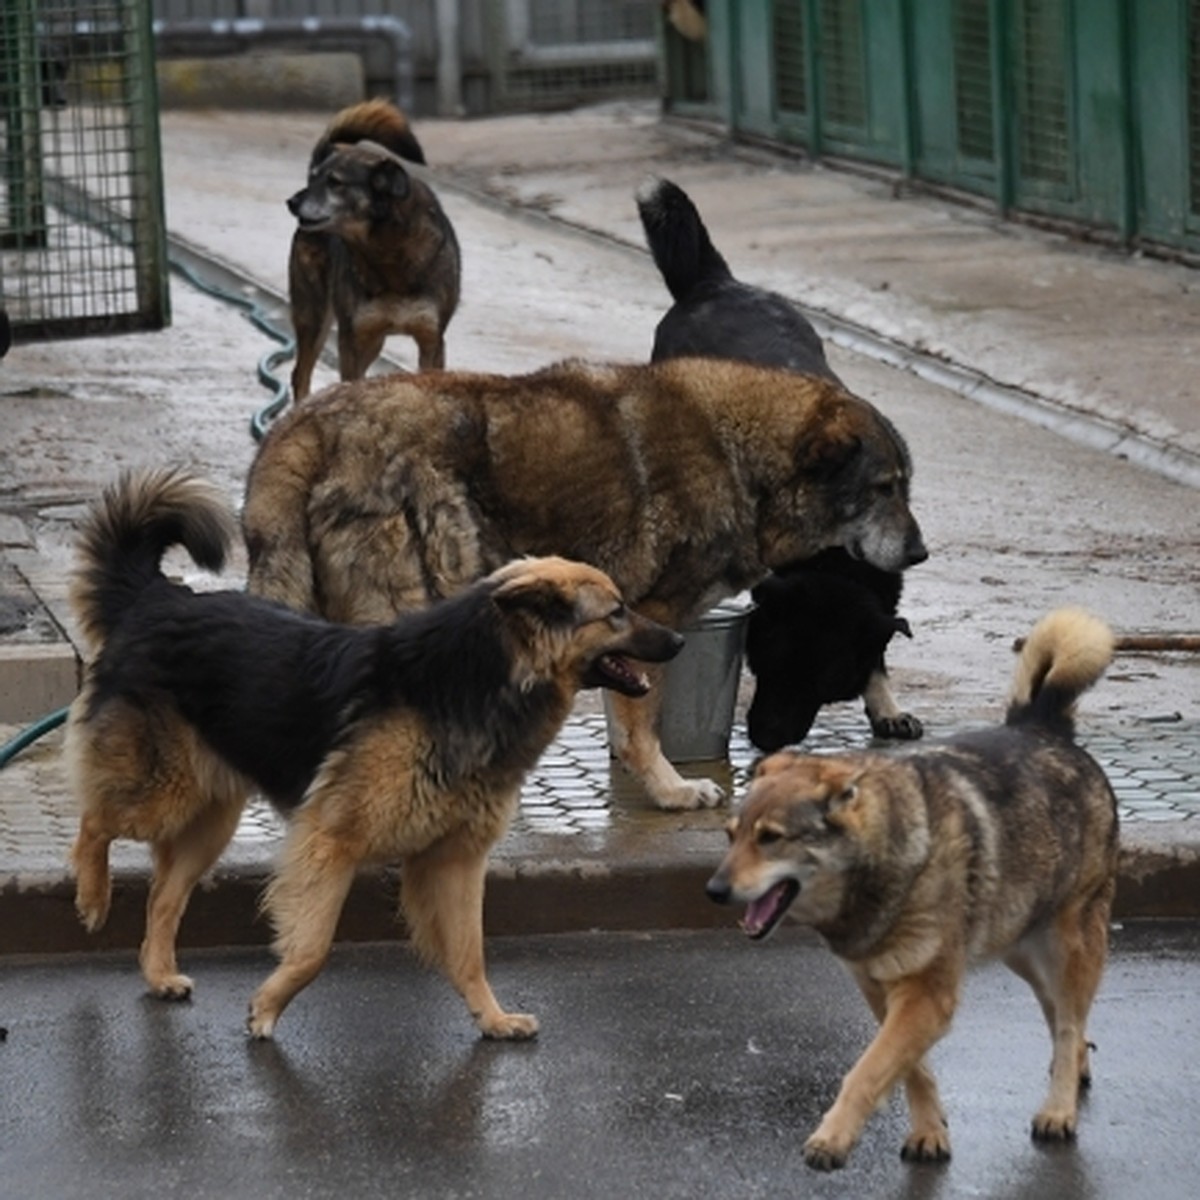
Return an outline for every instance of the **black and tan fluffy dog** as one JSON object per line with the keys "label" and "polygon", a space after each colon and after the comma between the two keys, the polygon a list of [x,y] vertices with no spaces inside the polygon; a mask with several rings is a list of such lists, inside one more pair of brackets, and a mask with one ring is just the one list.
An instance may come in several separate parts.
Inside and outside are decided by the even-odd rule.
{"label": "black and tan fluffy dog", "polygon": [[1061,609],[1041,620],[1023,645],[1003,725],[954,737],[907,754],[773,755],[760,763],[743,807],[727,828],[732,845],[707,887],[713,900],[746,902],[745,931],[756,940],[772,932],[787,911],[817,931],[849,968],[881,1026],[875,1038],[844,1080],[837,1098],[803,1148],[808,1165],[824,1171],[842,1166],[871,1114],[896,1084],[904,1084],[912,1123],[902,1154],[908,1160],[944,1160],[951,1154],[947,1125],[927,1054],[949,1027],[970,962],[999,957],[1033,987],[1047,1021],[1053,1046],[1049,1093],[1032,1121],[1032,1135],[1043,1142],[1075,1137],[1079,1091],[1091,1080],[1085,1023],[1105,965],[1109,916],[1116,883],[1118,828],[1115,796],[1100,766],[1074,741],[1073,709],[1078,696],[1098,679],[1112,658],[1113,638],[1106,624],[1078,609]]}
{"label": "black and tan fluffy dog", "polygon": [[[900,709],[890,688],[884,654],[894,632],[911,636],[907,623],[896,616],[903,585],[901,574],[859,562],[837,547],[778,570],[756,587],[747,636],[747,665],[756,678],[755,700],[748,718],[748,735],[755,746],[767,753],[803,739],[822,705],[862,696],[873,734],[881,738],[913,739],[922,736],[920,720]],[[737,280],[713,242],[692,199],[669,179],[651,178],[639,189],[636,199],[648,245],[674,302],[656,328],[651,361],[690,356],[721,357],[818,376],[842,384],[828,364],[821,337],[800,309],[783,295]]]}
{"label": "black and tan fluffy dog", "polygon": [[[836,544],[873,564],[897,571],[927,554],[908,500],[911,461],[899,431],[871,406],[825,380],[723,360],[694,358],[642,365],[564,363],[518,377],[448,372],[395,375],[333,386],[291,410],[270,429],[249,474],[243,517],[251,592],[340,621],[376,621],[455,592],[517,554],[559,554],[603,569],[639,611],[671,628],[682,628],[712,605],[757,583],[772,569]],[[691,808],[718,803],[724,794],[713,779],[682,778],[661,752],[655,693],[642,702],[614,696],[615,748],[660,808]]]}
{"label": "black and tan fluffy dog", "polygon": [[282,962],[254,998],[249,1029],[257,1037],[269,1037],[284,1006],[321,969],[356,868],[369,862],[401,862],[403,906],[415,947],[450,976],[485,1036],[532,1037],[536,1020],[500,1009],[485,978],[482,944],[482,903],[487,856],[515,810],[522,779],[561,726],[580,687],[602,686],[639,696],[647,685],[627,660],[666,661],[681,648],[679,636],[628,611],[608,576],[588,566],[558,558],[518,559],[443,602],[380,627],[343,627],[238,592],[197,593],[169,581],[159,567],[165,549],[180,543],[199,565],[218,570],[238,527],[226,503],[209,484],[179,469],[125,476],[106,493],[82,529],[73,605],[94,657],[68,723],[68,755],[83,816],[74,850],[79,914],[91,931],[103,925],[110,903],[109,844],[121,836],[151,843],[155,864],[140,964],[150,988],[165,999],[187,996],[193,984],[175,966],[175,935],[190,892],[230,840],[247,794],[257,787],[291,820],[281,864],[266,897]]}
{"label": "black and tan fluffy dog", "polygon": [[457,237],[432,188],[406,170],[402,160],[424,164],[424,155],[403,113],[384,100],[375,100],[352,106],[337,114],[312,151],[306,186],[286,202],[298,222],[289,258],[289,294],[297,345],[292,380],[292,394],[298,402],[310,394],[312,371],[334,320],[338,328],[339,369],[342,380],[362,379],[392,333],[408,334],[417,344],[419,370],[444,367],[444,333],[459,301],[461,266]]}

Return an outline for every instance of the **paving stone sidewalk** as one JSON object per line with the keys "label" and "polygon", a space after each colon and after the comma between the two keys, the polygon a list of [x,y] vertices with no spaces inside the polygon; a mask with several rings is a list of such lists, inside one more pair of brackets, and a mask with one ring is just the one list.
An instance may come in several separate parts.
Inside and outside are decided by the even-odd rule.
{"label": "paving stone sidewalk", "polygon": [[[625,873],[645,895],[645,903],[627,891],[619,908],[607,914],[621,927],[708,923],[700,884],[721,853],[726,809],[676,815],[653,811],[610,757],[603,714],[577,711],[527,780],[514,828],[493,854],[493,876],[519,887],[515,913],[500,916],[504,928],[528,924],[531,910],[540,929],[604,927],[607,913],[588,896],[587,880],[619,888]],[[1104,767],[1117,793],[1122,824],[1122,886],[1117,911],[1126,916],[1196,916],[1200,908],[1200,721],[1115,719],[1086,714],[1079,738]],[[38,944],[76,950],[81,944],[69,903],[71,886],[67,860],[76,820],[65,779],[59,729],[14,758],[0,776],[0,924],[7,926],[0,948],[21,951]],[[195,901],[215,908],[206,924],[226,929],[229,941],[262,940],[263,930],[244,918],[253,911],[283,831],[280,822],[264,800],[250,803],[234,840],[216,870],[214,886]],[[826,708],[805,745],[815,753],[861,748],[869,743],[857,705]],[[697,764],[737,794],[742,791],[755,757],[740,721],[734,728],[727,765]],[[112,849],[116,884],[140,897],[148,866],[146,847],[120,842]],[[137,933],[133,917],[104,943],[121,946]],[[384,909],[367,926],[368,936],[387,936],[389,913]],[[579,894],[555,914],[564,885]],[[26,930],[25,911],[38,927],[36,935]],[[17,731],[0,725],[0,741]]]}

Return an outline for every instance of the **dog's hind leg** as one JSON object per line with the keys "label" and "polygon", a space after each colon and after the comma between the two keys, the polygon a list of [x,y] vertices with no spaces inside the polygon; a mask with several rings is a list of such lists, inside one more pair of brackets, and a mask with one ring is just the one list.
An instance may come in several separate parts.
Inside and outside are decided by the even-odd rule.
{"label": "dog's hind leg", "polygon": [[258,1040],[272,1037],[277,1020],[295,995],[317,976],[329,955],[339,917],[362,857],[358,850],[305,818],[315,809],[315,801],[312,808],[300,812],[288,836],[279,869],[269,886],[263,903],[276,931],[275,948],[282,961],[252,997],[247,1024],[248,1032]]}
{"label": "dog's hind leg", "polygon": [[1086,1021],[1103,972],[1107,954],[1109,916],[1113,889],[1110,884],[1102,895],[1077,900],[1056,916],[1052,924],[1028,938],[1004,961],[1030,984],[1039,1000],[1051,1034],[1053,1048],[1048,1095],[1031,1122],[1031,1135],[1038,1141],[1071,1141],[1076,1135],[1079,1091],[1090,1084],[1089,1050],[1086,1035]]}
{"label": "dog's hind leg", "polygon": [[195,885],[216,862],[234,834],[245,799],[239,795],[209,802],[180,833],[153,842],[154,869],[147,904],[145,932],[139,955],[139,963],[144,977],[152,993],[164,1000],[183,1000],[190,996],[194,986],[191,978],[179,972],[176,961],[176,941],[180,923]]}
{"label": "dog's hind leg", "polygon": [[488,846],[479,846],[465,834],[447,836],[423,852],[405,858],[402,867],[402,906],[415,949],[424,959],[441,968],[464,999],[481,1033],[488,1038],[518,1040],[536,1037],[538,1022],[533,1015],[505,1012],[498,1003],[486,978],[482,921]]}

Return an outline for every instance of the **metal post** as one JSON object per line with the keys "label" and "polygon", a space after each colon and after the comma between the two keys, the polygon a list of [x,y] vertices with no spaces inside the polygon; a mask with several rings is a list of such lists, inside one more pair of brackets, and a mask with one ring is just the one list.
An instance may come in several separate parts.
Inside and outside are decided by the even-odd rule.
{"label": "metal post", "polygon": [[817,160],[823,155],[823,114],[821,78],[822,70],[822,57],[819,52],[820,31],[816,0],[808,0],[803,6],[803,15],[805,24],[804,49],[806,60],[806,75],[808,118],[808,143],[807,148],[810,159]]}
{"label": "metal post", "polygon": [[436,11],[437,44],[438,48],[437,71],[438,112],[440,116],[457,117],[463,114],[459,0],[437,0]]}
{"label": "metal post", "polygon": [[45,246],[47,237],[40,122],[41,106],[40,77],[35,19],[35,0],[4,0],[0,28],[0,44],[7,50],[0,81],[0,96],[3,100],[6,141],[3,169],[9,193],[10,227],[0,232],[0,245],[16,248]]}
{"label": "metal post", "polygon": [[135,264],[138,312],[153,327],[165,327],[170,321],[169,288],[156,68],[151,0],[132,0],[123,16],[124,49],[123,98],[130,121],[132,210],[131,229]]}

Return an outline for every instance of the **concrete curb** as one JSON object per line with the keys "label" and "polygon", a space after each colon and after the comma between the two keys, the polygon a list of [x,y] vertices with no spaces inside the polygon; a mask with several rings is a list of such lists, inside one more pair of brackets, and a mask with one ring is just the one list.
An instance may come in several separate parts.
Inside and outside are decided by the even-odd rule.
{"label": "concrete curb", "polygon": [[[546,934],[591,931],[648,931],[729,927],[735,918],[706,899],[704,886],[719,857],[721,846],[715,837],[710,860],[672,858],[669,854],[630,863],[610,863],[581,857],[519,863],[506,855],[495,856],[488,878],[485,923],[487,936]],[[103,931],[89,936],[75,917],[73,885],[64,879],[40,887],[11,882],[0,891],[0,956],[137,949],[143,933],[149,879],[143,871],[115,875],[111,914]],[[1200,918],[1200,845],[1165,844],[1142,831],[1125,830],[1114,920]],[[195,892],[180,931],[179,949],[267,945],[272,934],[258,907],[268,876],[268,863],[253,867],[221,868]],[[338,927],[337,941],[387,941],[405,936],[397,917],[398,873],[391,869],[362,873],[351,890]]]}

